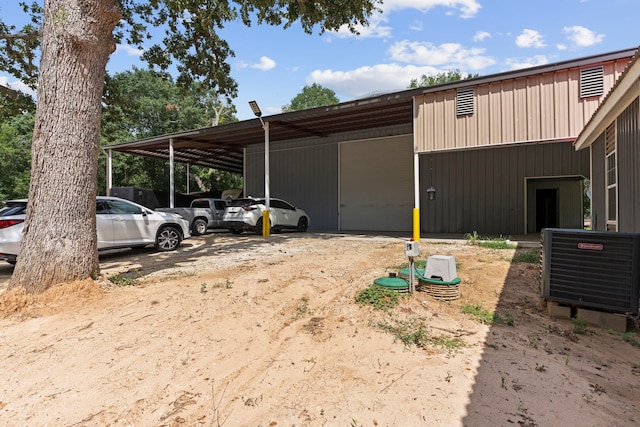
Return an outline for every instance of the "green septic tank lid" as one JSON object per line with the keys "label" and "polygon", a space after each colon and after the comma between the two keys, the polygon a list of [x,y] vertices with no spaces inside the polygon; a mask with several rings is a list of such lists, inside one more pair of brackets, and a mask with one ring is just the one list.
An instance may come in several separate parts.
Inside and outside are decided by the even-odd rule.
{"label": "green septic tank lid", "polygon": [[409,283],[405,279],[398,277],[382,277],[374,280],[374,284],[387,288],[395,290],[405,290],[409,288]]}

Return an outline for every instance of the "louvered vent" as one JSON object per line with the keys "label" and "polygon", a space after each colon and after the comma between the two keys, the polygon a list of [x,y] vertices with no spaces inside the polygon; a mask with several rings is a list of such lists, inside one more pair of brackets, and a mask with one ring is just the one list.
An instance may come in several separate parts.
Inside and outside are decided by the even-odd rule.
{"label": "louvered vent", "polygon": [[457,91],[456,96],[456,116],[470,115],[474,113],[474,88],[469,88],[467,89],[461,89]]}
{"label": "louvered vent", "polygon": [[603,66],[580,70],[580,97],[583,98],[597,96],[601,96],[604,91],[604,75]]}
{"label": "louvered vent", "polygon": [[603,232],[567,229],[544,229],[542,233],[542,263],[543,297],[549,300],[565,303],[584,308],[593,308],[622,313],[637,313],[639,304],[640,270],[640,233]]}

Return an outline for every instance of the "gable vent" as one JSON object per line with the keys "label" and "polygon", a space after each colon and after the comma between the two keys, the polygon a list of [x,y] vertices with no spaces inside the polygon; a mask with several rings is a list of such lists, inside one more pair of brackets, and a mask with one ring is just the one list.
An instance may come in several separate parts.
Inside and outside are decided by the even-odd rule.
{"label": "gable vent", "polygon": [[601,96],[604,91],[604,75],[603,66],[580,70],[580,97],[583,98],[597,96]]}
{"label": "gable vent", "polygon": [[470,115],[474,113],[474,88],[469,88],[467,89],[461,89],[457,91],[456,96],[456,116]]}

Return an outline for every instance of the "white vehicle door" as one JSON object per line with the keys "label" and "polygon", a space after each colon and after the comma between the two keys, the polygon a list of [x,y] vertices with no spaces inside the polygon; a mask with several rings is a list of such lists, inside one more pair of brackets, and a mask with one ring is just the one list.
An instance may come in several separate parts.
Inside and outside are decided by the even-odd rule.
{"label": "white vehicle door", "polygon": [[109,210],[113,225],[113,236],[114,246],[147,243],[152,243],[155,239],[155,231],[150,223],[147,213],[139,207],[122,200],[107,200]]}
{"label": "white vehicle door", "polygon": [[96,200],[96,221],[97,243],[99,249],[107,247],[113,246],[113,227],[112,218],[109,212],[107,203],[102,200]]}
{"label": "white vehicle door", "polygon": [[281,200],[271,200],[271,208],[274,212],[276,221],[274,225],[286,226],[290,226],[297,225],[297,220],[293,206]]}

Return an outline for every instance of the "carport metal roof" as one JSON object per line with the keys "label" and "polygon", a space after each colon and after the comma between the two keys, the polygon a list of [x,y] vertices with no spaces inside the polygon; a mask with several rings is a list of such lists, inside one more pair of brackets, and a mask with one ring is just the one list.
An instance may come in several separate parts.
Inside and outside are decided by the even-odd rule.
{"label": "carport metal roof", "polygon": [[[325,137],[338,133],[380,127],[412,123],[413,113],[411,90],[323,107],[262,117],[264,121],[269,123],[269,143],[279,142],[307,137]],[[243,174],[243,148],[250,145],[264,143],[264,132],[258,118],[224,125],[170,134],[104,147],[105,150],[169,160],[169,143],[173,141],[174,161],[213,168]]]}

